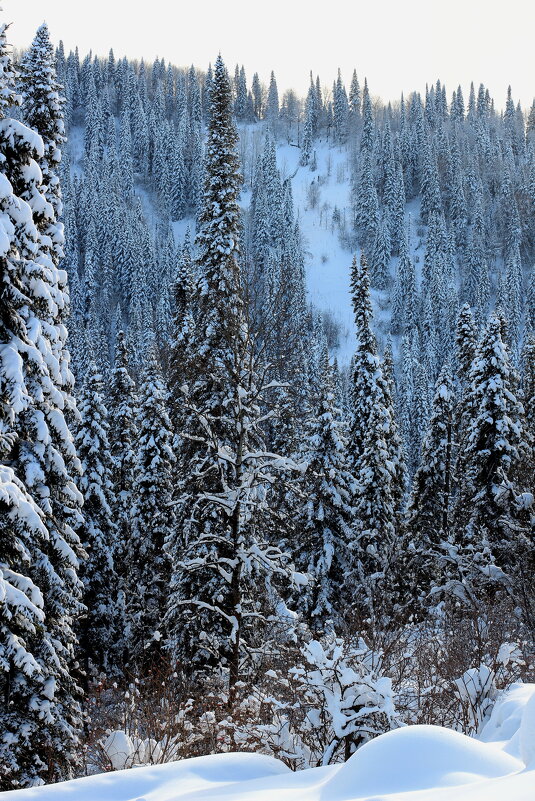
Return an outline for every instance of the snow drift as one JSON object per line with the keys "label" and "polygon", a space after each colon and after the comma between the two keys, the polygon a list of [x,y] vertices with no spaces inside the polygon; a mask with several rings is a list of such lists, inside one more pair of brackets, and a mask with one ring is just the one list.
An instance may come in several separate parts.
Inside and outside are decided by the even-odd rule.
{"label": "snow drift", "polygon": [[392,731],[366,744],[345,764],[293,773],[279,761],[264,755],[236,753],[202,757],[151,767],[147,767],[88,777],[61,784],[0,794],[0,801],[278,801],[434,801],[535,801],[535,685],[516,684],[499,699],[478,740],[435,726],[411,726]]}

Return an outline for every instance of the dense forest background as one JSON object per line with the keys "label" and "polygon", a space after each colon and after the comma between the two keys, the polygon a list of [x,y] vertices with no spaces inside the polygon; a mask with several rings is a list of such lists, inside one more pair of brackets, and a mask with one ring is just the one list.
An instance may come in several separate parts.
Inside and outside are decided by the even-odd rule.
{"label": "dense forest background", "polygon": [[[0,256],[2,265],[0,371],[0,599],[1,789],[9,789],[95,771],[225,750],[263,750],[296,768],[342,760],[373,736],[403,723],[436,722],[473,734],[486,718],[499,688],[533,673],[534,624],[535,264],[535,103],[527,113],[508,96],[501,112],[483,85],[449,95],[440,83],[386,105],[354,74],[347,90],[340,73],[328,89],[313,75],[306,99],[288,90],[280,99],[274,73],[266,86],[237,66],[230,76],[220,56],[208,70],[86,56],[54,49],[43,25],[29,51],[10,57],[4,25],[0,41]],[[346,304],[353,318],[351,331],[341,310]]]}

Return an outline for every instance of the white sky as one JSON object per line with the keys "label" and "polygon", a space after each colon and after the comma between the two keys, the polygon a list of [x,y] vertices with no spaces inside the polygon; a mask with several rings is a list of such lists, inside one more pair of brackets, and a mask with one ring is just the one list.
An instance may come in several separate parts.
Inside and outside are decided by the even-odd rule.
{"label": "white sky", "polygon": [[157,55],[181,67],[192,63],[204,69],[220,50],[227,65],[232,71],[236,62],[244,63],[249,83],[255,70],[266,83],[272,68],[275,72],[280,94],[289,87],[305,93],[310,69],[319,74],[323,85],[331,85],[339,66],[347,85],[355,66],[361,82],[366,74],[372,94],[387,100],[398,100],[401,91],[421,90],[438,77],[447,85],[448,97],[460,82],[466,98],[470,81],[487,85],[499,108],[503,106],[508,83],[512,85],[513,97],[529,107],[535,94],[534,54],[535,0],[364,0],[196,0],[1,0],[4,20],[12,21],[8,40],[17,47],[28,46],[39,24],[46,19],[55,43],[63,39],[67,52],[77,44],[81,53],[106,54],[112,46],[116,57],[144,58],[151,62]]}

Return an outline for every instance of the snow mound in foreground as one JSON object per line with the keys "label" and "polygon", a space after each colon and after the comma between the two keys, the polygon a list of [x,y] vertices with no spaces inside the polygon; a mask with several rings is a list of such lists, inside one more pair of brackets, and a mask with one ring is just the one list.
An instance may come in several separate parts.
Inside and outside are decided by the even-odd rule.
{"label": "snow mound in foreground", "polygon": [[462,785],[487,779],[500,777],[517,772],[524,767],[519,760],[462,734],[436,726],[426,725],[414,725],[392,731],[367,743],[342,766],[329,784],[328,799],[332,801],[357,797],[363,797]]}
{"label": "snow mound in foreground", "polygon": [[482,742],[498,744],[505,752],[519,758],[527,766],[535,770],[535,684],[526,684],[518,683],[511,686],[495,705],[490,718],[484,727],[479,738]]}
{"label": "snow mound in foreground", "polygon": [[387,733],[364,746],[345,764],[293,773],[280,762],[268,756],[238,753],[202,757],[156,766],[121,771],[84,778],[61,784],[0,794],[0,801],[535,801],[535,685],[516,684],[500,698],[479,740],[435,726],[410,726]]}
{"label": "snow mound in foreground", "polygon": [[211,756],[204,756],[160,765],[136,768],[101,774],[43,787],[0,793],[0,801],[184,801],[195,798],[204,801],[204,797],[217,798],[219,790],[227,786],[238,787],[253,780],[267,784],[272,777],[291,772],[282,762],[266,755],[246,753],[230,753]]}

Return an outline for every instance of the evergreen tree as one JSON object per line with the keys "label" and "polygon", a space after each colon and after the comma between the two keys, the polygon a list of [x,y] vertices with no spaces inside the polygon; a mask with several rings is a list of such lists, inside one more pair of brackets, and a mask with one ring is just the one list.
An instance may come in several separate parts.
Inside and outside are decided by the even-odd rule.
{"label": "evergreen tree", "polygon": [[[54,679],[46,668],[46,661],[43,657],[53,644],[47,635],[42,593],[30,576],[32,564],[37,557],[46,561],[47,533],[40,510],[10,467],[2,464],[0,468],[0,517],[3,534],[0,549],[0,687],[4,701],[2,716],[3,737],[0,746],[0,763],[3,769],[0,785],[0,789],[5,790],[42,783],[47,776],[47,765],[45,761],[46,745],[41,734],[43,724],[49,726],[53,721],[50,697]],[[5,459],[5,447],[10,442],[4,429],[2,459]],[[3,413],[2,424],[7,422]]]}
{"label": "evergreen tree", "polygon": [[442,210],[442,203],[437,169],[436,158],[428,138],[426,138],[424,143],[423,154],[423,167],[421,187],[422,198],[421,211],[421,217],[426,223],[432,215],[440,215]]}
{"label": "evergreen tree", "polygon": [[409,244],[405,232],[400,242],[399,255],[396,270],[395,280],[392,295],[391,331],[394,334],[410,331],[416,326],[417,298],[416,277],[413,263],[410,257]]}
{"label": "evergreen tree", "polygon": [[[24,306],[28,301],[24,294],[23,270],[26,265],[19,257],[19,243],[14,235],[22,213],[23,236],[35,240],[37,235],[30,208],[15,193],[5,174],[7,139],[4,133],[0,139],[2,166],[1,180],[6,190],[1,201],[2,214],[5,221],[2,228],[6,241],[2,250],[2,291],[0,295],[1,354],[0,389],[0,453],[2,462],[0,473],[2,535],[0,549],[0,689],[4,705],[2,718],[4,733],[0,747],[0,763],[3,767],[0,784],[2,790],[41,783],[48,773],[41,732],[43,723],[49,726],[53,719],[49,695],[54,679],[45,659],[46,651],[53,645],[44,624],[43,597],[32,566],[40,558],[46,563],[48,533],[39,507],[9,464],[16,444],[18,416],[31,402],[23,371],[23,354],[30,342]],[[15,74],[11,66],[6,39],[6,25],[2,24],[0,31],[0,57],[1,73],[0,112],[3,125],[13,125],[19,136],[19,147],[31,145],[31,131],[20,128],[7,116],[18,99],[14,89]]]}
{"label": "evergreen tree", "polygon": [[300,164],[304,166],[308,165],[310,161],[312,148],[312,124],[308,113],[305,118],[302,144],[301,149]]}
{"label": "evergreen tree", "polygon": [[155,356],[150,348],[148,365],[140,391],[137,425],[138,437],[132,489],[129,526],[131,532],[127,545],[126,612],[127,619],[126,644],[130,666],[147,664],[158,650],[164,636],[162,624],[170,575],[170,560],[164,549],[165,537],[173,528],[173,517],[171,505],[172,475],[175,459],[172,447],[172,430],[166,406],[167,394]]}
{"label": "evergreen tree", "polygon": [[389,228],[391,251],[394,253],[399,253],[402,240],[405,235],[405,222],[404,218],[405,208],[405,191],[401,164],[398,163],[393,174],[390,178],[385,189],[385,197],[384,201],[387,212],[388,230]]}
{"label": "evergreen tree", "polygon": [[355,255],[351,270],[351,282],[352,300],[357,336],[357,347],[352,367],[352,417],[350,427],[350,453],[355,466],[364,448],[364,441],[373,404],[376,399],[377,392],[385,392],[384,381],[377,352],[376,340],[371,328],[372,313],[367,265],[363,256],[359,264]]}
{"label": "evergreen tree", "polygon": [[388,270],[390,259],[390,239],[388,229],[384,219],[379,224],[376,235],[371,260],[371,275],[372,285],[378,289],[384,289],[388,286],[389,278]]}
{"label": "evergreen tree", "polygon": [[[134,469],[136,457],[136,446],[138,438],[136,419],[137,400],[134,382],[129,373],[127,348],[124,331],[118,330],[116,338],[114,366],[111,372],[109,397],[110,419],[109,441],[112,460],[112,473],[114,505],[117,509],[117,531],[114,554],[118,573],[124,573],[121,560],[124,548],[130,539],[130,515],[134,482]],[[119,326],[121,323],[120,310],[118,310],[117,317]]]}
{"label": "evergreen tree", "polygon": [[[232,100],[229,80],[222,60],[219,56],[214,69],[206,161],[206,181],[197,242],[200,275],[195,337],[185,374],[193,377],[182,389],[186,417],[183,434],[187,442],[189,465],[177,506],[178,525],[166,544],[172,560],[172,575],[166,622],[169,633],[169,645],[175,658],[187,660],[194,670],[203,672],[215,663],[228,669],[231,704],[245,654],[254,642],[255,632],[265,629],[267,622],[262,611],[277,603],[273,575],[287,576],[287,557],[273,541],[275,530],[262,524],[268,509],[267,490],[273,479],[271,472],[281,469],[281,459],[265,451],[262,440],[261,405],[266,403],[245,318],[239,259],[239,215],[238,197],[240,182],[236,149],[237,133],[232,120]],[[261,601],[256,577],[262,575],[266,592]]]}
{"label": "evergreen tree", "polygon": [[533,493],[535,486],[535,419],[534,415],[535,405],[535,337],[532,331],[526,331],[522,351],[522,402],[524,413],[523,417],[524,435],[524,440],[521,444],[521,462],[518,474],[518,480],[521,486]]}
{"label": "evergreen tree", "polygon": [[262,115],[262,90],[259,78],[258,73],[255,72],[252,82],[253,109],[256,119],[260,119]]}
{"label": "evergreen tree", "polygon": [[359,119],[361,112],[361,95],[360,86],[356,70],[353,71],[353,72],[349,95],[349,103],[350,111],[354,119]]}
{"label": "evergreen tree", "polygon": [[113,556],[116,544],[116,526],[112,510],[113,506],[112,460],[109,442],[109,413],[104,403],[102,377],[92,362],[80,397],[79,408],[81,423],[77,432],[76,441],[83,470],[81,486],[84,497],[84,543],[88,556],[81,574],[84,585],[84,601],[88,611],[80,625],[80,647],[88,669],[109,669],[113,667],[112,650],[118,639],[116,605],[117,579]]}
{"label": "evergreen tree", "polygon": [[191,348],[193,347],[195,322],[194,317],[194,304],[197,300],[197,287],[195,283],[194,270],[190,248],[189,228],[187,229],[176,275],[172,286],[174,315],[173,316],[173,336],[171,348],[170,369],[171,406],[175,430],[179,430],[181,426],[180,420],[182,416],[182,398],[181,386],[195,377],[195,373],[188,374],[188,368],[195,368],[191,361]]}
{"label": "evergreen tree", "polygon": [[[519,508],[515,492],[505,491],[513,487],[515,470],[519,460],[519,448],[522,441],[522,408],[516,396],[518,381],[502,338],[502,324],[498,316],[492,315],[484,332],[471,367],[467,406],[469,416],[460,449],[457,475],[462,478],[455,519],[458,540],[466,550],[482,553],[487,549],[502,569],[507,570],[511,567],[512,543],[519,525]],[[492,572],[483,570],[492,581]]]}
{"label": "evergreen tree", "polygon": [[405,482],[405,469],[400,440],[395,419],[389,383],[385,378],[371,326],[372,314],[367,266],[364,258],[359,265],[354,257],[352,268],[352,297],[357,333],[357,347],[352,367],[351,416],[348,451],[356,481],[354,503],[356,511],[355,524],[355,543],[353,547],[352,564],[353,575],[358,577],[354,600],[360,614],[366,619],[384,615],[394,602],[394,564],[397,558],[395,546]]}
{"label": "evergreen tree", "polygon": [[279,101],[277,85],[274,73],[272,70],[271,74],[267,100],[266,105],[265,117],[271,130],[276,133],[278,128],[279,110]]}
{"label": "evergreen tree", "polygon": [[475,356],[477,344],[477,330],[471,309],[468,304],[464,304],[459,313],[457,324],[456,339],[456,350],[458,372],[461,388],[465,389],[468,384],[471,366]]}
{"label": "evergreen tree", "polygon": [[370,154],[372,153],[374,141],[374,125],[372,105],[368,87],[367,79],[365,79],[363,94],[362,106],[363,126],[360,144],[361,151]]}
{"label": "evergreen tree", "polygon": [[349,105],[346,90],[342,80],[340,70],[338,70],[338,76],[333,88],[333,107],[334,131],[335,141],[340,144],[345,142],[347,135],[349,119]]}
{"label": "evergreen tree", "polygon": [[236,66],[237,77],[236,84],[235,114],[238,120],[244,120],[247,116],[247,87],[245,70],[242,64],[241,69]]}
{"label": "evergreen tree", "polygon": [[358,181],[354,189],[354,213],[355,227],[360,235],[365,248],[372,248],[380,223],[378,198],[373,176],[370,154],[367,149],[362,152]]}
{"label": "evergreen tree", "polygon": [[355,533],[352,548],[351,572],[354,596],[353,601],[354,608],[362,621],[368,623],[377,622],[392,611],[395,553],[399,515],[399,471],[400,447],[393,462],[389,439],[394,435],[392,414],[385,406],[377,404],[372,407],[356,472],[355,513]]}
{"label": "evergreen tree", "polygon": [[50,41],[47,25],[43,24],[39,28],[32,44],[21,63],[21,73],[20,77],[23,96],[23,114],[26,124],[37,131],[43,139],[44,153],[39,162],[43,176],[42,192],[53,207],[56,218],[60,217],[62,210],[58,170],[61,159],[61,147],[66,140],[63,116],[63,107],[65,103],[61,87],[56,79],[54,51]]}
{"label": "evergreen tree", "polygon": [[454,486],[453,479],[454,439],[454,390],[449,368],[445,366],[442,370],[436,383],[431,415],[422,445],[420,465],[414,477],[411,496],[408,504],[407,519],[408,540],[410,549],[408,558],[412,589],[416,597],[423,599],[429,595],[438,576],[440,547],[449,537]]}
{"label": "evergreen tree", "polygon": [[354,480],[348,465],[343,425],[339,420],[340,412],[335,405],[333,374],[329,361],[326,342],[321,349],[316,404],[308,426],[305,456],[308,466],[301,482],[305,501],[299,523],[299,546],[296,558],[297,566],[310,576],[309,584],[301,600],[305,617],[313,631],[321,633],[334,626],[338,629],[344,618],[344,607],[352,595],[352,575],[350,571],[350,553],[352,532]]}
{"label": "evergreen tree", "polygon": [[86,95],[84,142],[86,160],[89,162],[91,158],[101,160],[103,153],[103,141],[102,118],[101,110],[95,83],[93,70],[90,66],[88,69],[88,81]]}
{"label": "evergreen tree", "polygon": [[[15,736],[15,751],[21,760],[21,770],[10,760],[5,776],[6,787],[72,776],[79,759],[77,751],[80,722],[80,691],[73,677],[75,641],[73,631],[73,619],[80,611],[80,584],[77,576],[78,558],[83,555],[75,529],[79,526],[81,498],[75,482],[80,467],[66,420],[74,410],[64,319],[68,306],[66,274],[56,268],[63,246],[62,226],[56,222],[55,209],[60,209],[59,188],[50,165],[48,185],[54,187],[49,198],[45,197],[38,163],[45,164],[45,145],[38,133],[6,115],[17,100],[14,90],[15,76],[8,56],[4,24],[0,38],[0,58],[2,65],[0,151],[5,185],[3,269],[4,379],[3,457],[9,470],[5,476],[6,486],[20,487],[41,511],[43,530],[36,518],[32,523],[28,507],[28,529],[17,534],[30,550],[31,562],[25,563],[24,554],[18,570],[12,561],[9,568],[29,580],[24,586],[30,591],[33,583],[40,590],[38,606],[44,614],[34,644],[26,650],[39,662],[39,674],[29,669],[37,683],[31,695],[19,672],[16,683],[4,685],[6,704],[11,708],[11,688],[15,693],[10,714],[20,717],[22,737]],[[3,663],[3,679],[23,663],[14,664],[12,647]],[[13,491],[9,488],[5,511],[14,521]],[[60,107],[54,107],[58,129],[62,125]]]}

